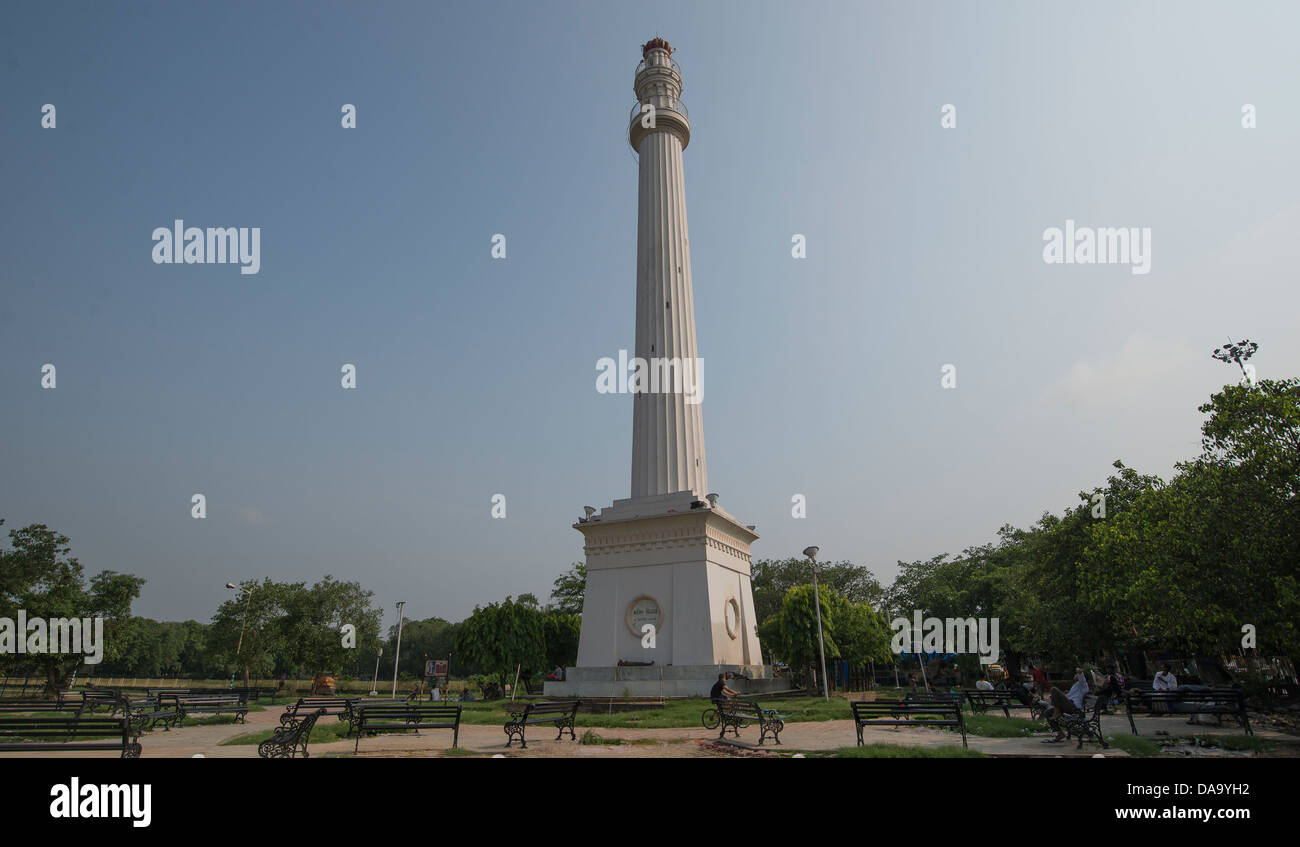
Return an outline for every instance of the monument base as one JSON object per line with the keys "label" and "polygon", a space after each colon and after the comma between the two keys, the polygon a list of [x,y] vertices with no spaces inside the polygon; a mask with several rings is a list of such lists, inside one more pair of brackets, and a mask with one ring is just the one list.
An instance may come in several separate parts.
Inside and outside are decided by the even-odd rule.
{"label": "monument base", "polygon": [[728,686],[744,695],[757,695],[790,690],[790,680],[773,677],[770,666],[758,665],[668,665],[652,666],[573,667],[566,670],[566,679],[562,681],[545,681],[544,695],[548,698],[613,697],[707,697],[719,674],[728,671],[742,676],[728,680]]}

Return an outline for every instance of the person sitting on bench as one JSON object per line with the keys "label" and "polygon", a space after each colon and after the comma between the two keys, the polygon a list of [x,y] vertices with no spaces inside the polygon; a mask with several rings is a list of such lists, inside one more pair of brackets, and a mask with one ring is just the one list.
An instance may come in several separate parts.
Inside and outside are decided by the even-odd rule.
{"label": "person sitting on bench", "polygon": [[1104,698],[1108,705],[1112,699],[1117,701],[1127,695],[1125,687],[1125,678],[1116,665],[1111,665],[1108,675],[1098,692],[1098,697]]}
{"label": "person sitting on bench", "polygon": [[1076,667],[1076,671],[1074,682],[1066,696],[1075,705],[1078,710],[1084,709],[1084,701],[1090,689],[1086,674],[1081,667]]}
{"label": "person sitting on bench", "polygon": [[1153,680],[1152,690],[1157,691],[1174,691],[1178,690],[1178,683],[1176,677],[1172,674],[1170,664],[1164,664],[1161,671],[1156,674]]}
{"label": "person sitting on bench", "polygon": [[1061,728],[1058,720],[1062,715],[1075,713],[1080,711],[1066,694],[1053,685],[1050,690],[1050,701],[1044,715],[1051,729],[1056,732],[1056,737],[1044,740],[1044,743],[1058,743],[1066,740],[1066,734]]}
{"label": "person sitting on bench", "polygon": [[980,678],[975,685],[976,689],[984,691],[994,691],[995,687],[988,678],[988,673],[985,671],[981,671]]}

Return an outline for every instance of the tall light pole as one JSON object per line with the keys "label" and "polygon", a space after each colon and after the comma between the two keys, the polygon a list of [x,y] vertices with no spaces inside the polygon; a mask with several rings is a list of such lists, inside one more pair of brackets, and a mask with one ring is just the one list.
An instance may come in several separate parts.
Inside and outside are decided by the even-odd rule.
{"label": "tall light pole", "polygon": [[809,558],[812,568],[814,587],[814,597],[816,610],[819,644],[819,650],[821,662],[821,678],[824,700],[828,702],[829,697],[828,692],[824,651],[824,640],[820,610],[820,605],[818,583],[818,566],[815,558],[820,549],[815,546],[810,546],[803,551],[803,555]]}
{"label": "tall light pole", "polygon": [[371,697],[377,696],[377,677],[378,669],[383,650],[382,646],[379,646],[377,655],[374,674],[372,676],[372,690],[369,692]]}
{"label": "tall light pole", "polygon": [[[225,586],[229,589],[243,591],[246,595],[246,603],[245,612],[241,626],[241,631],[238,643],[236,656],[238,661],[242,648],[242,641],[247,622],[249,607],[251,603],[252,589],[246,589],[241,586],[237,586],[232,582],[228,582]],[[245,689],[249,684],[248,663],[244,662],[244,677]]]}
{"label": "tall light pole", "polygon": [[396,605],[399,621],[397,640],[394,658],[394,669],[392,691],[392,695],[390,699],[395,699],[397,686],[398,672],[398,665],[400,657],[400,646],[403,618],[403,612],[405,601],[399,601]]}

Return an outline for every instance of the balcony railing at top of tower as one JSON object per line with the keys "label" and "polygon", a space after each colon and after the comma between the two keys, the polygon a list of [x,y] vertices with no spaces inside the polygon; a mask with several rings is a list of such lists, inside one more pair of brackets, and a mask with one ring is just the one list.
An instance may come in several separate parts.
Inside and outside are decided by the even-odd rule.
{"label": "balcony railing at top of tower", "polygon": [[[637,64],[636,73],[638,74],[646,67],[646,62],[644,58]],[[677,72],[680,77],[681,72],[680,68],[676,62],[670,59],[670,65],[673,70]]]}
{"label": "balcony railing at top of tower", "polygon": [[[667,107],[679,113],[689,121],[689,112],[684,102],[680,98],[672,102],[672,106]],[[638,100],[634,105],[629,115],[629,123],[641,112],[643,104]]]}

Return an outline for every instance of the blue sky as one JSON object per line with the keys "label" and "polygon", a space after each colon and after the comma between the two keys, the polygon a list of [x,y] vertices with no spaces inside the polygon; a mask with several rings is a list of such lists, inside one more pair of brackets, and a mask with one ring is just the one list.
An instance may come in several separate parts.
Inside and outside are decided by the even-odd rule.
{"label": "blue sky", "polygon": [[[4,183],[0,320],[0,513],[9,528],[41,521],[70,536],[83,564],[147,577],[136,612],[161,619],[208,618],[234,579],[359,579],[385,609],[404,598],[409,616],[461,618],[477,605],[529,590],[545,598],[553,579],[583,553],[574,518],[629,493],[632,400],[595,392],[596,359],[633,346],[637,162],[624,137],[640,43],[658,33],[676,47],[694,131],[685,162],[710,482],[729,512],[759,528],[755,557],[787,557],[812,544],[892,580],[896,563],[988,541],[1005,521],[1024,526],[1104,480],[1114,459],[1160,475],[1198,451],[1199,403],[1233,375],[1207,355],[1230,335],[1260,340],[1259,376],[1296,376],[1300,189],[1292,4],[896,4],[624,3],[99,4],[10,2],[0,14],[0,172]],[[242,276],[235,265],[154,265],[150,233],[179,217],[194,226],[261,226],[261,273]],[[1152,272],[1142,277],[1119,265],[1045,265],[1042,232],[1069,219],[1087,226],[1151,227]],[[342,363],[358,366],[357,390],[339,388]],[[341,104],[357,105],[357,129],[339,127]],[[207,520],[190,518],[192,493],[208,497]],[[791,259],[791,234],[807,236],[808,258]],[[507,235],[507,259],[490,258],[492,234]],[[57,389],[40,388],[42,364],[57,365]],[[507,495],[507,519],[490,518],[492,494]],[[57,106],[57,128],[40,128],[42,104]],[[940,128],[940,107],[957,106],[957,128]],[[957,366],[957,388],[940,388],[941,366]],[[807,519],[790,516],[793,494],[807,496]],[[1257,129],[1240,126],[1245,103],[1257,107]]]}

